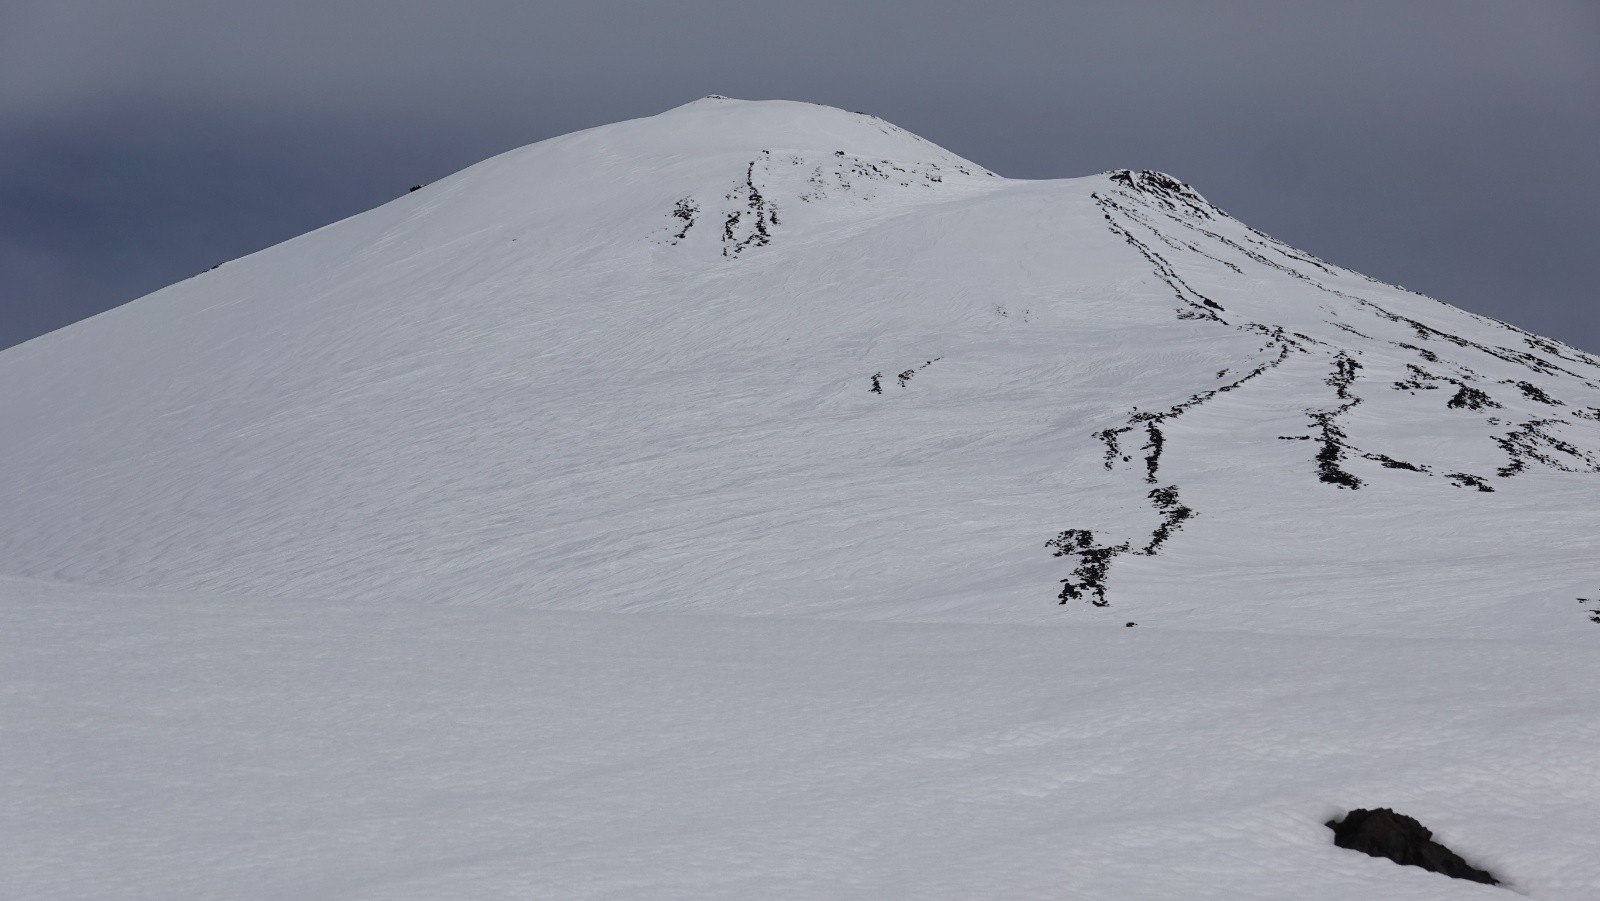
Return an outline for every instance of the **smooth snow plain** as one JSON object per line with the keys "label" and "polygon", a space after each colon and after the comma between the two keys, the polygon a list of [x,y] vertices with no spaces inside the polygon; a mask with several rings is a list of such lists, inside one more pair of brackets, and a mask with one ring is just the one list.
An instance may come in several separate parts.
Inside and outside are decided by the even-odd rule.
{"label": "smooth snow plain", "polygon": [[[1600,518],[1600,362],[1585,353],[1360,276],[1256,233],[1164,175],[1128,172],[1046,183],[1006,180],[875,118],[812,105],[714,99],[513,151],[389,203],[0,354],[0,615],[5,616],[0,771],[11,790],[0,849],[0,896],[34,898],[842,897],[1286,898],[1600,897],[1596,557]],[[1324,821],[1350,806],[1395,806],[1508,886],[1474,886],[1334,848]],[[1053,557],[1047,540],[1085,529],[1111,556],[1103,605],[1056,596],[1083,556]],[[1157,540],[1167,489],[1190,514]]]}
{"label": "smooth snow plain", "polygon": [[723,898],[1446,899],[1507,897],[1507,889],[1469,884],[1336,848],[1322,822],[1354,806],[1392,806],[1418,817],[1446,843],[1530,898],[1593,899],[1600,884],[1595,844],[1598,661],[1589,643],[1265,634],[1137,627],[877,622],[102,594],[9,581],[4,588],[0,754],[9,789],[0,891],[7,898]]}

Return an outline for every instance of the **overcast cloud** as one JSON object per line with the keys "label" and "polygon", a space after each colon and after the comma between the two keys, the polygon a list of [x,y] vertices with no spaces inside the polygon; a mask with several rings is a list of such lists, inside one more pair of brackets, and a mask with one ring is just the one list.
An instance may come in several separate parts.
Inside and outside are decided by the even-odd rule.
{"label": "overcast cloud", "polygon": [[500,151],[573,130],[660,111],[708,93],[809,100],[880,115],[1010,177],[1068,177],[1124,166],[1169,170],[1248,223],[1345,266],[1600,352],[1600,299],[1591,276],[1600,246],[1600,4],[1589,2],[1186,2],[1178,3],[948,2],[401,2],[0,0],[0,347],[137,297],[205,268],[370,207]]}

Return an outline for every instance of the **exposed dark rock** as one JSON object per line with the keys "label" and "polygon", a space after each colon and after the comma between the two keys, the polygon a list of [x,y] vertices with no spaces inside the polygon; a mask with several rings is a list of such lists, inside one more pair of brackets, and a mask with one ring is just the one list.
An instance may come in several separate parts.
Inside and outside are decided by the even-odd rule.
{"label": "exposed dark rock", "polygon": [[1447,404],[1448,408],[1478,410],[1486,407],[1498,408],[1502,406],[1483,391],[1462,384],[1457,392]]}
{"label": "exposed dark rock", "polygon": [[[1346,332],[1368,340],[1374,340],[1372,337],[1352,327],[1345,323],[1334,320],[1330,320],[1330,324]],[[1403,348],[1411,346],[1402,344]]]}
{"label": "exposed dark rock", "polygon": [[1342,821],[1329,821],[1326,825],[1334,831],[1336,846],[1388,859],[1402,865],[1414,866],[1454,878],[1492,885],[1500,884],[1499,880],[1486,871],[1472,866],[1440,843],[1433,841],[1431,831],[1414,819],[1387,808],[1359,809],[1349,812]]}
{"label": "exposed dark rock", "polygon": [[1335,371],[1324,381],[1329,385],[1335,387],[1337,396],[1342,400],[1347,401],[1355,399],[1349,390],[1356,378],[1361,366],[1358,362],[1341,351],[1334,359]]}
{"label": "exposed dark rock", "polygon": [[1318,476],[1322,482],[1353,490],[1361,488],[1365,482],[1342,468],[1341,464],[1345,457],[1346,435],[1333,419],[1341,411],[1309,413],[1320,432],[1318,439],[1322,445],[1316,456]]}
{"label": "exposed dark rock", "polygon": [[1059,604],[1093,595],[1091,603],[1098,607],[1110,606],[1105,596],[1107,575],[1112,557],[1130,550],[1127,542],[1113,546],[1096,546],[1093,531],[1084,529],[1070,529],[1062,532],[1058,537],[1047,542],[1046,546],[1054,549],[1054,556],[1076,556],[1079,562],[1070,577],[1062,580],[1063,588],[1059,596]]}
{"label": "exposed dark rock", "polygon": [[699,207],[692,199],[688,197],[678,200],[670,215],[682,221],[682,228],[671,236],[673,243],[684,239],[695,222],[695,216],[699,211]]}
{"label": "exposed dark rock", "polygon": [[1436,383],[1442,380],[1440,377],[1414,364],[1407,364],[1407,369],[1410,374],[1409,378],[1394,383],[1395,389],[1408,391],[1425,390],[1436,390],[1441,386]]}
{"label": "exposed dark rock", "polygon": [[1543,351],[1564,360],[1600,367],[1600,360],[1588,354],[1578,350],[1520,330],[1502,323],[1497,323],[1504,327],[1511,328],[1522,335],[1524,342],[1535,349]]}
{"label": "exposed dark rock", "polygon": [[[1600,472],[1600,461],[1586,451],[1549,433],[1544,427],[1561,423],[1557,420],[1534,420],[1522,424],[1516,429],[1494,439],[1507,454],[1511,460],[1497,471],[1500,477],[1510,477],[1529,469],[1529,460],[1563,472]],[[1549,451],[1559,452],[1570,458],[1566,462],[1551,455]]]}
{"label": "exposed dark rock", "polygon": [[1118,457],[1127,463],[1130,458],[1122,454],[1119,441],[1121,435],[1131,431],[1140,423],[1146,424],[1148,439],[1141,449],[1148,452],[1145,457],[1147,483],[1156,483],[1165,438],[1157,425],[1163,421],[1177,417],[1205,403],[1220,394],[1232,391],[1284,362],[1288,357],[1291,347],[1299,348],[1278,329],[1273,329],[1253,323],[1239,328],[1250,330],[1260,330],[1273,340],[1267,347],[1278,346],[1279,355],[1260,364],[1232,382],[1193,395],[1165,411],[1135,411],[1128,416],[1128,426],[1102,430],[1094,435],[1106,445],[1104,467],[1112,470]]}
{"label": "exposed dark rock", "polygon": [[1415,472],[1424,473],[1430,472],[1427,467],[1401,460],[1379,453],[1363,453],[1365,458],[1379,463],[1386,468],[1399,469]]}
{"label": "exposed dark rock", "polygon": [[1173,532],[1181,528],[1183,523],[1196,515],[1194,511],[1181,503],[1176,485],[1151,490],[1147,496],[1158,512],[1162,514],[1162,520],[1152,533],[1151,540],[1140,553],[1148,556],[1156,554],[1160,548],[1170,537]]}
{"label": "exposed dark rock", "polygon": [[1591,604],[1597,604],[1597,606],[1586,610],[1591,622],[1600,624],[1600,602],[1595,601],[1587,598],[1578,598],[1577,600],[1580,605]]}
{"label": "exposed dark rock", "polygon": [[1156,482],[1160,459],[1165,443],[1164,435],[1158,427],[1159,418],[1146,422],[1148,442],[1140,448],[1149,452],[1146,456],[1147,482],[1152,483]]}
{"label": "exposed dark rock", "polygon": [[1318,476],[1322,482],[1354,490],[1364,486],[1362,480],[1342,467],[1348,448],[1347,436],[1337,423],[1336,419],[1363,401],[1349,390],[1362,367],[1358,362],[1341,351],[1334,359],[1334,372],[1324,381],[1336,389],[1337,397],[1344,402],[1337,408],[1327,411],[1313,411],[1308,414],[1319,431],[1317,438],[1322,445],[1316,456]]}
{"label": "exposed dark rock", "polygon": [[[1091,195],[1100,207],[1108,228],[1136,250],[1151,264],[1157,276],[1171,287],[1177,299],[1185,306],[1178,311],[1179,319],[1207,319],[1221,323],[1225,321],[1213,310],[1223,310],[1221,306],[1196,290],[1183,279],[1164,257],[1147,244],[1135,237],[1112,217],[1113,211],[1147,226],[1140,217],[1131,210],[1111,199],[1097,193]],[[1121,180],[1113,175],[1113,181],[1122,184]]]}
{"label": "exposed dark rock", "polygon": [[1106,429],[1094,435],[1106,444],[1106,450],[1104,456],[1104,468],[1108,470],[1113,469],[1115,460],[1120,456],[1125,463],[1129,458],[1121,454],[1119,442],[1119,436],[1132,430],[1131,426],[1114,429]]}
{"label": "exposed dark rock", "polygon": [[1468,473],[1458,472],[1449,474],[1447,478],[1458,487],[1472,487],[1481,492],[1492,492],[1496,490],[1481,477]]}
{"label": "exposed dark rock", "polygon": [[1433,351],[1406,343],[1398,343],[1397,346],[1414,351],[1430,362],[1439,362],[1439,358]]}
{"label": "exposed dark rock", "polygon": [[1150,170],[1142,170],[1137,173],[1126,169],[1109,171],[1108,175],[1113,184],[1147,195],[1165,208],[1174,212],[1181,212],[1204,219],[1210,219],[1215,208],[1188,185],[1162,172]]}
{"label": "exposed dark rock", "polygon": [[1313,282],[1316,286],[1333,294],[1345,297],[1387,320],[1409,326],[1421,340],[1442,339],[1462,348],[1471,348],[1504,361],[1520,365],[1538,374],[1547,375],[1562,373],[1588,381],[1576,372],[1552,363],[1528,352],[1510,348],[1482,344],[1432,327],[1413,319],[1399,315],[1367,299],[1351,295]]}
{"label": "exposed dark rock", "polygon": [[[756,165],[761,164],[765,171],[770,162],[770,151],[762,151],[761,160],[753,160],[748,165],[744,182],[724,197],[728,201],[737,201],[742,197],[745,201],[747,209],[729,211],[724,222],[723,239],[723,256],[736,257],[749,248],[769,245],[772,241],[769,225],[774,226],[778,224],[775,204],[770,203],[757,185],[754,170]],[[742,222],[746,220],[745,212],[750,214],[748,220],[752,223],[749,234],[740,239],[738,232]],[[676,209],[672,215],[684,218]],[[698,210],[689,210],[690,216]]]}
{"label": "exposed dark rock", "polygon": [[1515,381],[1505,380],[1505,384],[1513,384],[1529,399],[1541,403],[1554,406],[1560,406],[1564,405],[1562,401],[1552,398],[1536,385],[1526,381]]}

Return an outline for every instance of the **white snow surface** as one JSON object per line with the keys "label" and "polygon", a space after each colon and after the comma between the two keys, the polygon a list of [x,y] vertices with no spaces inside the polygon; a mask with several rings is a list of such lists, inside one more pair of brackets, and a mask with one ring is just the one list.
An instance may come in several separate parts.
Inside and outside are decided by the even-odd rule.
{"label": "white snow surface", "polygon": [[15,582],[0,587],[1,761],[7,780],[0,896],[31,899],[310,898],[723,898],[1456,899],[1509,897],[1506,889],[1471,884],[1336,848],[1323,822],[1355,806],[1392,806],[1419,818],[1444,842],[1528,897],[1577,900],[1600,897],[1600,861],[1594,851],[1600,662],[1586,643],[1277,634],[1090,625],[1077,628],[552,611],[521,608],[118,595]]}
{"label": "white snow surface", "polygon": [[[0,776],[10,790],[0,840],[0,896],[23,898],[849,897],[1284,898],[1600,898],[1599,702],[1600,359],[1324,262],[1245,226],[1170,176],[1129,170],[1055,182],[1006,180],[877,118],[808,104],[704,99],[659,115],[544,141],[0,354]],[[1352,806],[1395,806],[1509,887],[1481,887],[1335,848],[1323,821]]]}

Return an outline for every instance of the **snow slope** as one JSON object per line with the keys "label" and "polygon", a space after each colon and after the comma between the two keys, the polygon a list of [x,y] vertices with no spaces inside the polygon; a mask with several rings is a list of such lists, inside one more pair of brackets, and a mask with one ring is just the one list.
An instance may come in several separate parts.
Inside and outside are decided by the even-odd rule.
{"label": "snow slope", "polygon": [[1600,877],[1583,849],[1597,828],[1592,643],[1600,634],[1600,359],[1324,262],[1251,229],[1168,175],[1127,171],[1043,183],[1002,178],[876,118],[807,104],[707,100],[511,151],[401,198],[0,354],[0,610],[7,617],[0,775],[19,790],[0,839],[0,894],[22,897],[886,897],[1468,897],[1493,891],[1337,851],[1321,824],[1338,805],[1395,805],[1534,898],[1600,897]]}
{"label": "snow slope", "polygon": [[[0,355],[0,420],[8,423],[0,499],[0,560],[10,575],[139,588],[346,599],[386,597],[604,610],[680,610],[981,621],[1146,616],[1216,627],[1550,634],[1590,627],[1574,602],[1598,580],[1589,564],[1600,519],[1600,365],[1585,354],[1336,268],[1252,232],[1185,188],[1148,174],[1029,183],[1002,179],[876,119],[813,105],[703,100],[661,115],[543,142],[493,159],[402,198]],[[1054,607],[1076,564],[1045,546],[1067,529],[1091,529],[1097,546],[1130,545],[1111,565],[1111,613]],[[1139,555],[1165,515],[1148,492],[1170,486],[1197,515],[1148,557]],[[1319,480],[1318,456],[1331,441],[1357,491]],[[1165,438],[1153,479],[1146,449],[1153,428]],[[1449,406],[1467,388],[1487,397],[1480,409]],[[1328,384],[1345,358],[1354,369],[1347,387]],[[1374,454],[1428,471],[1385,468]],[[1108,459],[1104,432],[1122,430]]]}
{"label": "snow slope", "polygon": [[[1295,899],[1590,899],[1600,896],[1600,862],[1594,854],[1600,663],[1587,643],[1279,635],[1092,626],[1080,628],[569,612],[494,607],[73,595],[66,588],[0,584],[1,768],[12,786],[1,822],[0,896],[35,899],[844,898]],[[1336,848],[1322,822],[1353,806],[1392,806],[1423,819],[1449,846],[1508,881],[1510,890],[1467,883]]]}

